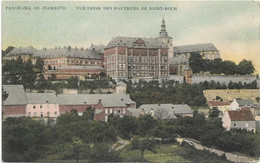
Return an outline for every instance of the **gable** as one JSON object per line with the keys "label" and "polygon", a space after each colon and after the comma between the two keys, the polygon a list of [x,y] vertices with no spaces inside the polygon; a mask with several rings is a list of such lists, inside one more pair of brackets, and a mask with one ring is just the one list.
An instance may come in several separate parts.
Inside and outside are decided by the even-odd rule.
{"label": "gable", "polygon": [[133,41],[133,46],[136,47],[146,47],[144,40],[143,40],[141,38],[137,39],[134,43]]}

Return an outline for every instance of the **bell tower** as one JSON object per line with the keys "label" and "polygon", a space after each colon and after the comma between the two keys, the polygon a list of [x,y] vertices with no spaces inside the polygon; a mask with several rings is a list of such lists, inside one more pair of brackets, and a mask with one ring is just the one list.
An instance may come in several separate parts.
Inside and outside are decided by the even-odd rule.
{"label": "bell tower", "polygon": [[166,27],[165,20],[163,17],[161,24],[161,31],[159,32],[159,36],[160,37],[156,38],[165,44],[167,44],[168,48],[169,48],[168,53],[168,57],[172,57],[173,55],[173,44],[172,37],[168,36],[168,34],[166,30]]}

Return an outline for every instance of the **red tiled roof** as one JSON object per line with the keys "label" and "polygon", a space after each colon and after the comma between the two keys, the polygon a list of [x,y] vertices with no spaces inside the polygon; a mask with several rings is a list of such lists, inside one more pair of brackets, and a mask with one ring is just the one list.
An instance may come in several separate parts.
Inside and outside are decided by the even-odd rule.
{"label": "red tiled roof", "polygon": [[208,101],[208,104],[211,106],[217,106],[230,105],[231,103],[230,102],[216,101]]}
{"label": "red tiled roof", "polygon": [[250,112],[250,108],[243,108],[240,110],[228,110],[229,118],[230,116],[231,121],[255,121],[254,117],[251,111]]}

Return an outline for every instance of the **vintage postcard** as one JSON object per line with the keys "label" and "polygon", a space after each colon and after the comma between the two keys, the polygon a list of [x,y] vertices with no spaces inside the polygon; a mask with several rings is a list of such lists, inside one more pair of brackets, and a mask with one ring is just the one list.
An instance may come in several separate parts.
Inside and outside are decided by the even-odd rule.
{"label": "vintage postcard", "polygon": [[2,160],[6,162],[59,162],[64,161],[97,162],[245,162],[260,160],[260,134],[260,81],[259,77],[260,67],[260,1],[1,1],[2,87]]}

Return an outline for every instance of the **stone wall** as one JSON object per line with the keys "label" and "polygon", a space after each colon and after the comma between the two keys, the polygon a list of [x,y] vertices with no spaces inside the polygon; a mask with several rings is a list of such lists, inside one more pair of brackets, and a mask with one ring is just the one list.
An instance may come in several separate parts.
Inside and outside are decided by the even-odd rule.
{"label": "stone wall", "polygon": [[217,154],[219,156],[225,155],[227,160],[234,162],[257,162],[257,160],[255,160],[252,158],[244,156],[240,154],[230,153],[231,152],[226,152],[213,148],[211,148],[201,145],[200,142],[197,141],[192,139],[186,138],[182,138],[182,140],[180,141],[177,138],[176,140],[180,142],[185,141],[186,142],[190,145],[199,150],[205,150],[210,152],[213,153]]}
{"label": "stone wall", "polygon": [[216,96],[222,97],[223,101],[233,101],[234,98],[250,99],[256,102],[256,98],[259,97],[260,97],[260,90],[258,89],[231,89],[233,90],[227,89],[220,89],[218,90],[205,90],[203,91],[204,95],[207,100],[207,101],[211,101],[216,98]]}
{"label": "stone wall", "polygon": [[244,84],[245,83],[251,83],[256,80],[256,76],[252,75],[192,75],[192,83],[198,83],[206,81],[211,82],[212,80],[216,82],[220,82],[221,84],[225,84],[227,85],[231,81],[236,83],[240,82]]}

